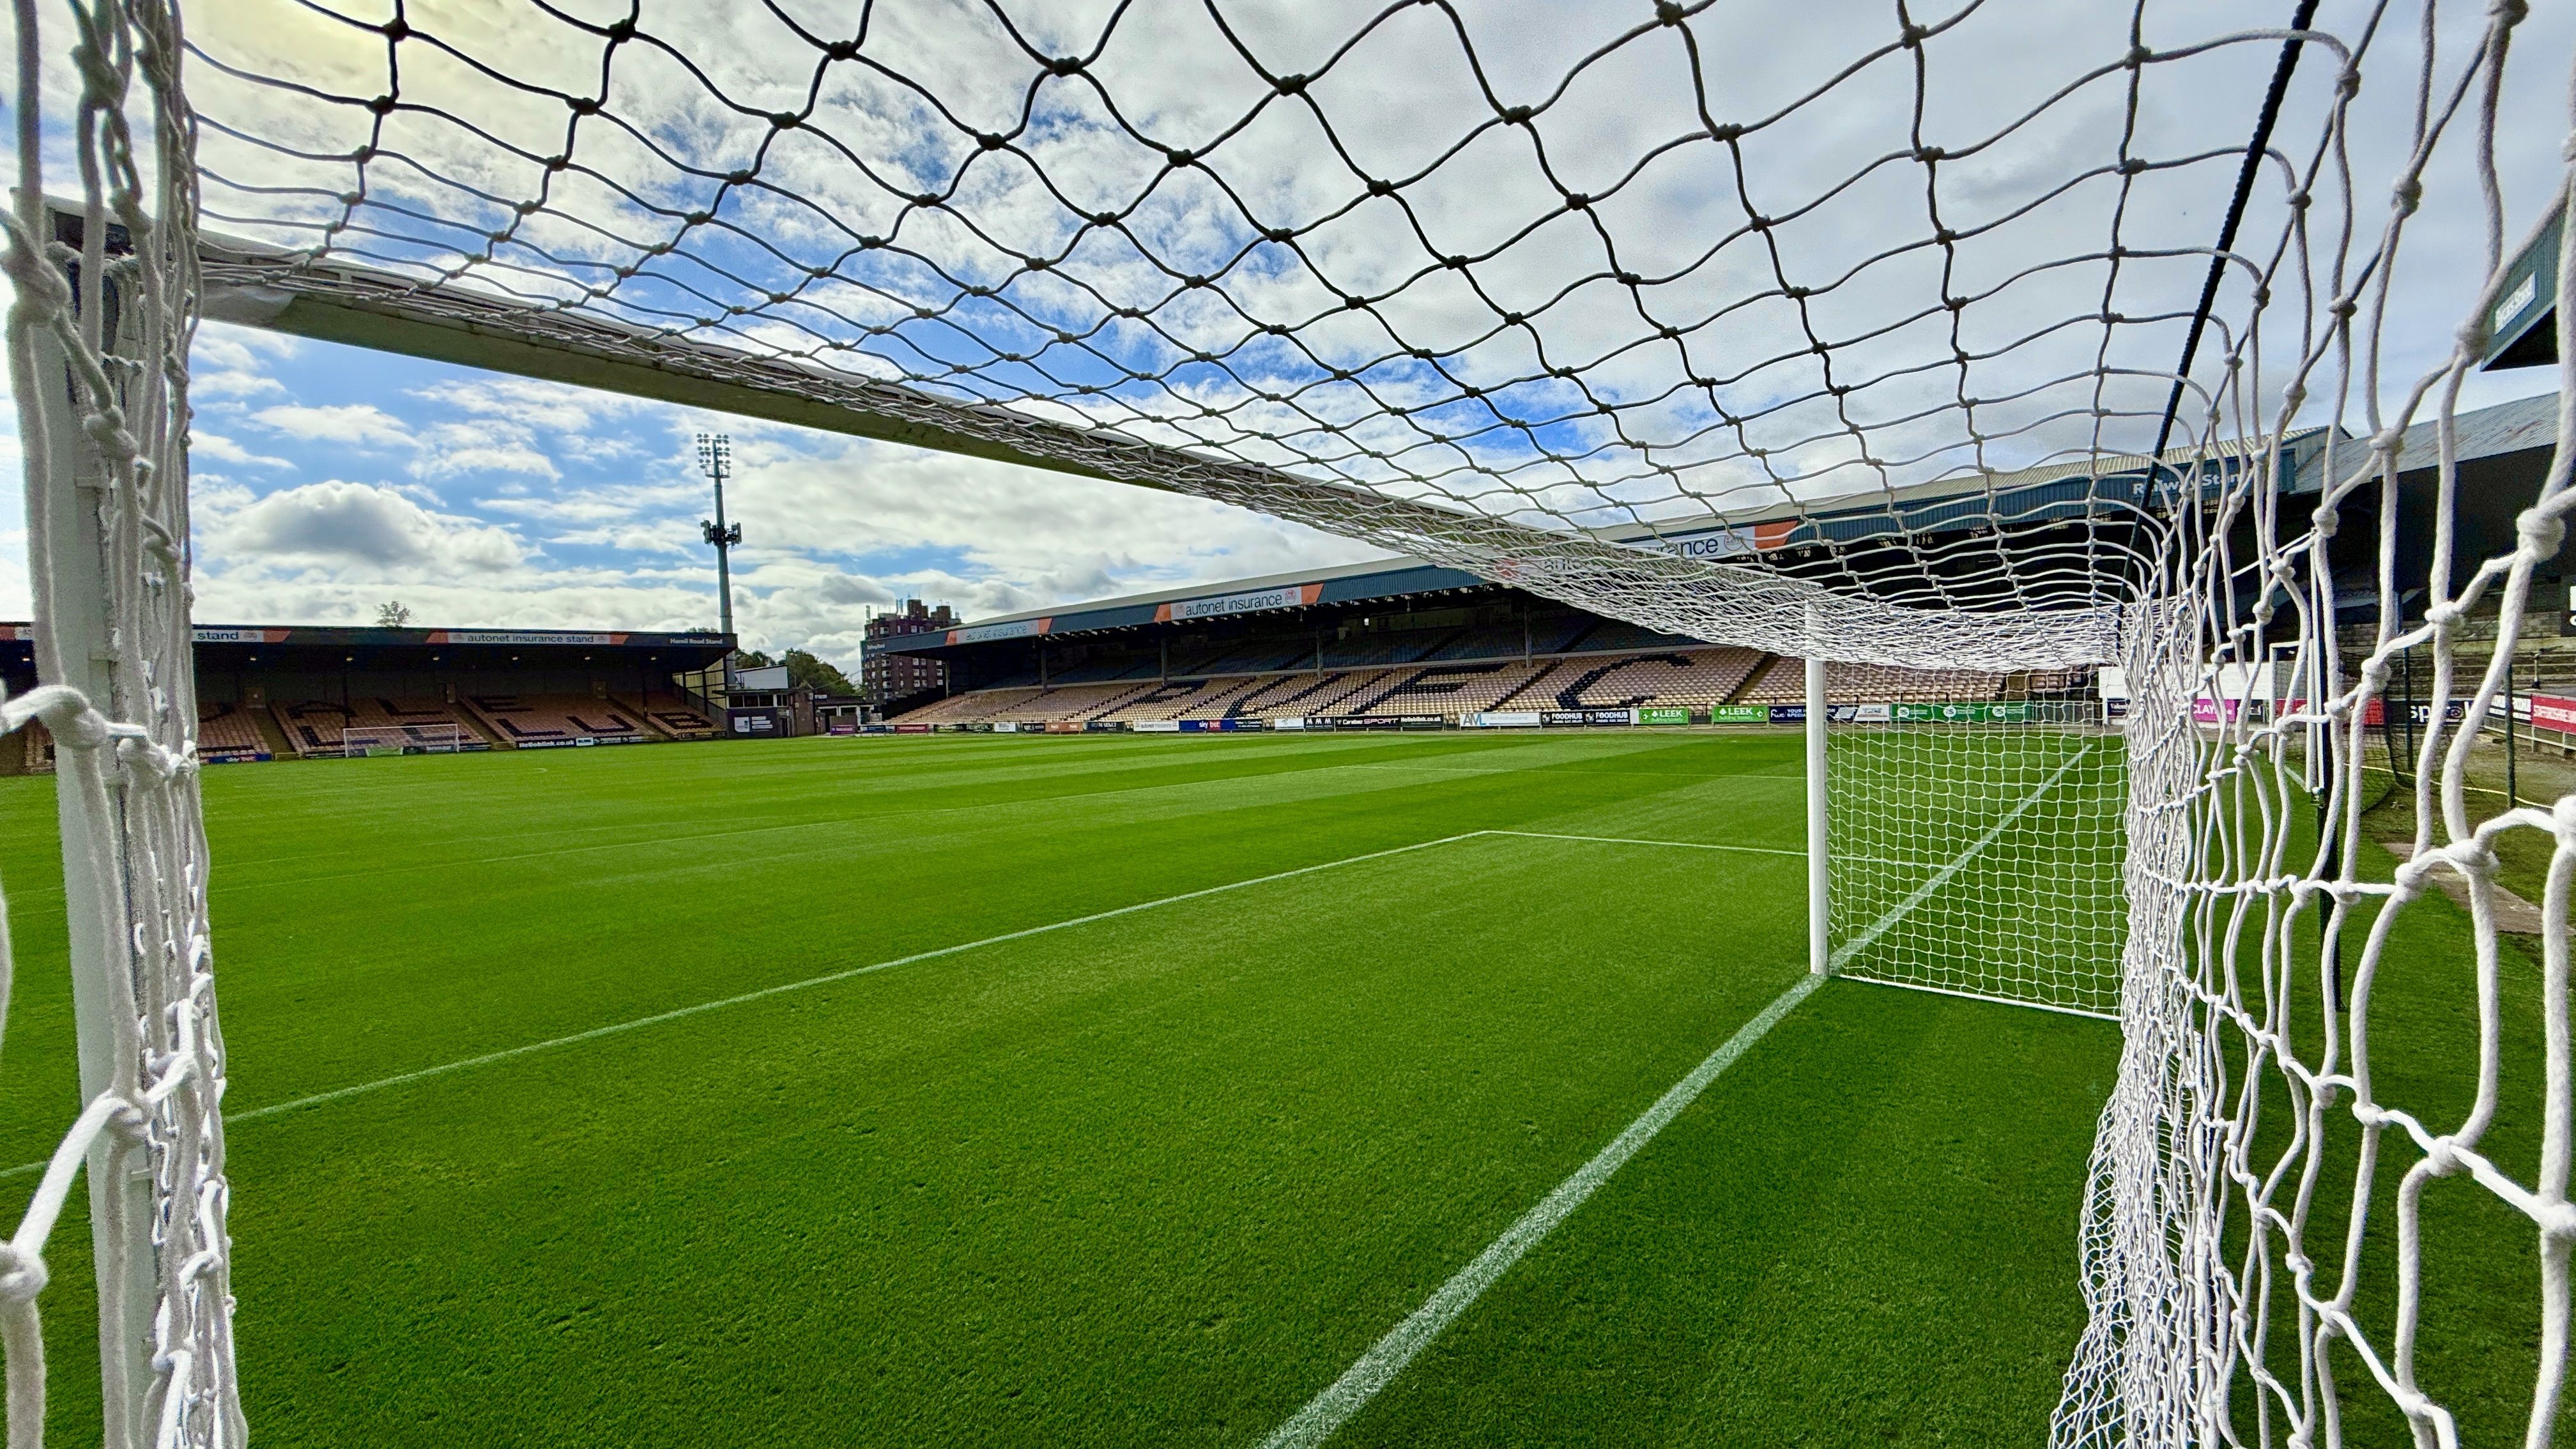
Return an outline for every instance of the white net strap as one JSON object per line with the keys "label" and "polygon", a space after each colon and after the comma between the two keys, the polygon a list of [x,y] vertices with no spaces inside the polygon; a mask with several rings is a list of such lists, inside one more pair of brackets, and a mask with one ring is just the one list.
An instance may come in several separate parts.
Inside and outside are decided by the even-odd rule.
{"label": "white net strap", "polygon": [[[0,1252],[0,1348],[5,1351],[11,1445],[35,1444],[43,1429],[45,1372],[38,1316],[48,1235],[85,1163],[99,1248],[105,1431],[108,1445],[238,1445],[245,1438],[234,1378],[221,1100],[224,1075],[206,918],[206,853],[198,800],[187,554],[186,380],[197,298],[193,137],[179,83],[181,41],[175,8],[155,0],[92,0],[72,7],[80,102],[67,138],[41,125],[35,7],[19,7],[19,186],[4,261],[15,292],[6,334],[25,457],[37,671],[49,684],[0,708],[7,729],[41,718],[57,744],[76,981],[87,1107],[54,1155],[20,1227]],[[63,236],[42,197],[43,158],[67,145],[81,180],[77,236]],[[51,680],[91,679],[89,694]]]}

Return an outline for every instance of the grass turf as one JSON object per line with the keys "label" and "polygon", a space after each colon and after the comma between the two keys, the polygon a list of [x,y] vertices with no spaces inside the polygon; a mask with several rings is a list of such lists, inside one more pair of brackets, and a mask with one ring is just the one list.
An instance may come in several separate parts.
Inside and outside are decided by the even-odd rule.
{"label": "grass turf", "polygon": [[[1804,969],[1802,860],[1794,736],[1446,736],[1301,739],[893,739],[357,761],[210,772],[245,1395],[266,1444],[711,1440],[741,1443],[1257,1442]],[[2117,1058],[2110,1026],[1837,982],[1793,1014],[1343,1432],[1349,1442],[1883,1441],[1887,1435],[2036,1437],[2080,1321],[2071,1241],[2090,1127]],[[0,1162],[42,1157],[74,1106],[48,784],[0,781],[0,827],[21,979],[0,1086]],[[1487,835],[1270,881],[267,1116],[301,1098],[876,962],[1467,832],[1508,830],[1736,844],[1738,853]],[[72,1215],[51,1252],[56,1434],[95,1435],[81,1222]]]}

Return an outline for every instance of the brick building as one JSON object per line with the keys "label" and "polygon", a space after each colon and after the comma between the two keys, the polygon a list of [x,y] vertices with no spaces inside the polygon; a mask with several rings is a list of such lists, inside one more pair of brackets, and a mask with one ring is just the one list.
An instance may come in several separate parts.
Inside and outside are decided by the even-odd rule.
{"label": "brick building", "polygon": [[881,704],[945,685],[946,667],[934,658],[882,651],[877,642],[895,637],[951,629],[959,623],[950,606],[943,603],[934,610],[918,599],[905,600],[901,611],[877,615],[866,623],[860,682],[861,698],[872,704]]}

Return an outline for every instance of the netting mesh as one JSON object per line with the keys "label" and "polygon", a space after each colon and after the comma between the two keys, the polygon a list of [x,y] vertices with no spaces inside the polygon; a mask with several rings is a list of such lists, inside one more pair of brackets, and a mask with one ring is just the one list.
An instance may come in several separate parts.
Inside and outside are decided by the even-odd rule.
{"label": "netting mesh", "polygon": [[[2144,472],[2100,478],[2099,460],[2154,445],[2209,257],[2209,205],[2236,173],[2272,47],[2255,35],[2146,46],[2121,12],[2029,19],[1973,5],[1919,24],[1896,10],[1834,34],[1688,7],[1547,9],[1538,28],[1433,4],[1241,14],[1180,4],[1022,11],[970,4],[870,8],[857,18],[785,5],[523,6],[503,24],[415,5],[397,17],[246,0],[200,39],[208,230],[234,236],[206,271],[219,306],[249,317],[318,299],[830,402],[883,427],[1236,502],[1706,638],[1894,663],[2045,667],[2105,658],[2164,505]],[[1913,489],[2056,464],[2078,481],[2037,498],[1973,498],[1992,525],[1974,537],[1924,526]],[[1848,515],[1769,558],[1731,521],[1812,514],[1829,502]],[[2142,99],[2154,87],[2227,97],[2225,122]],[[2047,67],[1991,63],[2045,40]],[[1775,48],[1758,67],[1736,53],[1751,34]]]}
{"label": "netting mesh", "polygon": [[2118,1014],[2125,911],[2120,879],[2127,786],[2121,738],[2107,730],[2094,702],[1959,703],[1890,701],[1840,709],[1829,735],[1831,966],[1842,975],[2107,1016]]}
{"label": "netting mesh", "polygon": [[[2017,891],[2086,964],[2117,937],[2124,1056],[2096,1147],[2080,1253],[2090,1317],[2053,1430],[2060,1445],[2452,1441],[2467,1408],[2549,1442],[2566,1354],[2570,1094],[2565,933],[2576,811],[2473,809],[2469,757],[2570,506],[2563,447],[2507,552],[2454,560],[2461,489],[2452,428],[2520,246],[2566,199],[2564,34],[2533,50],[2525,8],[2300,4],[2296,31],[2245,29],[2238,5],[1900,5],[1823,18],[1810,6],[1096,6],[229,2],[201,12],[182,103],[162,9],[94,0],[107,57],[143,55],[136,92],[94,66],[56,87],[79,117],[21,149],[87,147],[125,107],[193,120],[125,173],[87,167],[88,212],[128,227],[139,294],[165,298],[119,373],[135,445],[108,444],[109,517],[139,542],[104,570],[125,640],[112,716],[149,730],[170,772],[102,780],[155,841],[137,915],[201,959],[176,566],[188,286],[209,314],[1153,485],[1253,507],[1667,631],[1843,661],[1986,671],[2119,663],[2136,695],[2119,742],[2078,731],[1868,733],[1839,744],[1846,964],[1919,983],[2087,1010],[2110,1005],[2100,967],[1937,947],[1922,927]],[[211,996],[172,975],[142,1033],[197,1062],[142,1128],[165,1224],[199,1222],[196,1279],[166,1279],[173,1384],[220,1384],[220,1157],[210,1153]],[[2405,647],[2433,661],[2413,860],[2386,884],[2363,870],[2363,723]],[[2074,907],[2102,859],[2043,839],[2062,790],[2090,802],[2125,777],[2124,922]],[[2553,837],[2540,963],[2526,982],[2490,911],[2500,832]],[[2423,1373],[2425,1341],[2466,1324],[2531,1373],[2528,1399],[2467,1406]],[[2397,472],[2414,425],[2437,480],[2428,583],[2400,586]],[[14,249],[13,357],[28,355],[72,260]],[[2231,668],[2286,668],[2311,704],[2195,714]],[[2527,1292],[2463,1307],[2436,1263],[2498,1251]],[[22,411],[104,417],[92,379],[51,401],[20,374]],[[230,1433],[229,1399],[189,1392],[176,1437]],[[2467,879],[2472,919],[2450,923],[2424,893],[2439,872]],[[2471,616],[2496,636],[2482,673],[2459,663]],[[1922,784],[1943,771],[1973,788],[1945,811]],[[10,1330],[13,1416],[27,1331]]]}
{"label": "netting mesh", "polygon": [[[206,853],[198,800],[187,549],[187,359],[196,319],[195,187],[176,12],[166,5],[109,1],[69,17],[79,105],[68,118],[17,108],[18,189],[7,221],[8,359],[24,457],[38,689],[0,705],[0,727],[42,722],[55,743],[84,1108],[52,1157],[17,1230],[0,1249],[0,1349],[7,1357],[7,1426],[12,1447],[36,1445],[44,1430],[46,1384],[39,1311],[50,1231],[85,1165],[98,1276],[105,1444],[228,1444],[243,1440],[232,1358],[227,1179],[218,1106],[225,1078],[206,912]],[[21,101],[37,94],[42,50],[27,6],[17,28]],[[44,202],[47,152],[68,156],[81,200],[59,211]],[[0,944],[0,1001],[7,983],[5,944]]]}

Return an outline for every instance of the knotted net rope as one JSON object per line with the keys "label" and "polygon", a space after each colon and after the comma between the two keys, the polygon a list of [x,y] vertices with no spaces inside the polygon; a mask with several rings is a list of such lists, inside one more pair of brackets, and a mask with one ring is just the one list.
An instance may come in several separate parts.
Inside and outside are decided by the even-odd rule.
{"label": "knotted net rope", "polygon": [[[46,1373],[39,1313],[49,1235],[84,1165],[91,1178],[91,1221],[98,1247],[105,1444],[236,1445],[244,1440],[233,1365],[226,1178],[219,1108],[225,1074],[207,922],[188,602],[187,356],[197,317],[194,169],[176,9],[146,0],[90,0],[69,14],[72,117],[47,117],[38,105],[46,40],[34,3],[16,6],[18,191],[5,223],[9,367],[24,457],[38,689],[0,704],[0,732],[41,720],[56,743],[76,978],[96,993],[81,1001],[85,1106],[51,1158],[17,1230],[0,1247],[0,1353],[5,1353],[9,1444],[31,1449],[44,1435]],[[66,233],[43,200],[47,156],[68,156],[79,178],[78,225]],[[58,681],[104,677],[97,698]],[[0,1002],[5,1002],[10,960],[0,938]]]}

